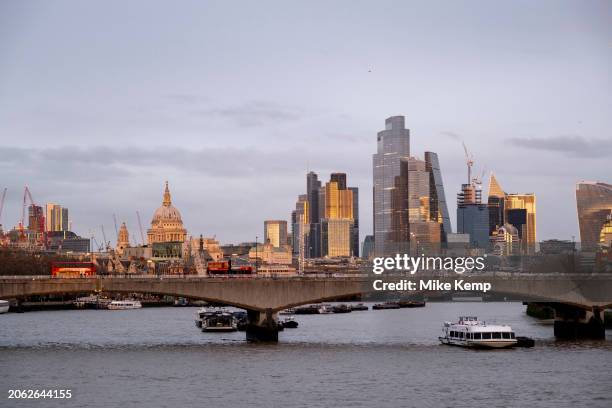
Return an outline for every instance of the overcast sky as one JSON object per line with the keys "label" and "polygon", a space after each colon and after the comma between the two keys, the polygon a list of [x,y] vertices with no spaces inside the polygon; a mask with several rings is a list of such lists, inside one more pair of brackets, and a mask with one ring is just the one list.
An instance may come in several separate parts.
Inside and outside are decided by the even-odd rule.
{"label": "overcast sky", "polygon": [[76,233],[101,237],[100,224],[104,224],[108,239],[114,239],[112,214],[127,222],[131,237],[140,242],[135,212],[140,210],[146,230],[154,210],[161,204],[164,180],[169,180],[173,198],[191,235],[215,236],[223,243],[249,241],[262,234],[264,219],[289,219],[298,194],[304,193],[308,168],[327,180],[331,171],[347,172],[349,184],[360,188],[361,239],[372,230],[372,155],[376,149],[376,135],[389,115],[406,115],[413,155],[422,158],[424,150],[438,151],[454,230],[457,193],[466,176],[462,139],[475,156],[475,173],[493,171],[506,192],[536,192],[538,239],[578,237],[574,191],[576,182],[583,179],[612,182],[612,1],[422,1],[337,1],[267,2],[45,1],[1,0],[0,5],[0,186],[9,188],[1,223],[12,228],[20,217],[23,186],[28,184],[37,203],[53,202],[68,206]]}

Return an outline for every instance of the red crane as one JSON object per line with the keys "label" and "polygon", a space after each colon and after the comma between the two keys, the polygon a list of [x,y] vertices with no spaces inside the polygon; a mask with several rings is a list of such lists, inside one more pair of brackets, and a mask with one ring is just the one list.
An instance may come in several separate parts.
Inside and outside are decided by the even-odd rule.
{"label": "red crane", "polygon": [[37,208],[37,207],[33,199],[29,188],[25,185],[23,200],[21,217],[19,225],[20,240],[25,240],[25,217],[27,205],[28,200],[34,212],[35,218],[38,224],[36,227],[37,235],[37,240],[40,245],[45,245],[46,241],[45,216],[42,213],[42,207],[39,214]]}

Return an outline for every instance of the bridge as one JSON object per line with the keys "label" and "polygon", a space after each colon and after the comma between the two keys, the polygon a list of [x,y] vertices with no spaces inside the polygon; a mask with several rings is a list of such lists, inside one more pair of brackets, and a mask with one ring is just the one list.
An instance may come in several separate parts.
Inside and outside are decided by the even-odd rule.
{"label": "bridge", "polygon": [[[0,277],[0,299],[19,299],[33,295],[76,294],[99,292],[126,293],[143,293],[191,298],[238,307],[247,310],[249,319],[246,339],[253,340],[278,341],[277,315],[280,310],[301,305],[347,298],[374,292],[373,281],[382,277],[376,276],[357,275],[345,276],[329,276],[323,275],[286,278],[233,278],[182,276],[125,275],[72,278],[53,278],[48,276]],[[585,275],[581,274],[513,274],[493,273],[485,275],[437,275],[407,276],[393,275],[384,277],[385,282],[396,283],[409,280],[415,282],[417,289],[409,292],[385,292],[387,296],[412,295],[416,294],[433,295],[432,291],[418,290],[418,281],[423,280],[434,280],[452,285],[450,291],[461,290],[461,283],[489,283],[492,293],[508,295],[526,301],[549,304],[556,310],[555,337],[605,337],[603,322],[603,309],[612,306],[612,274]]]}

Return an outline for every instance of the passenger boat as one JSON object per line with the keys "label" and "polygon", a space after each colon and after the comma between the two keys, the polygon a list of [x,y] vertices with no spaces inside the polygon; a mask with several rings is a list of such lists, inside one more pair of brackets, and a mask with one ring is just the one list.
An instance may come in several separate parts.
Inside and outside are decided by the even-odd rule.
{"label": "passenger boat", "polygon": [[203,317],[201,323],[201,330],[204,332],[232,332],[238,330],[238,324],[236,319],[231,312],[224,310],[218,310],[210,312],[206,312]]}
{"label": "passenger boat", "polygon": [[107,307],[110,310],[124,310],[137,309],[142,308],[142,305],[140,301],[132,300],[116,300],[110,302]]}
{"label": "passenger boat", "polygon": [[0,300],[0,314],[7,313],[9,309],[9,302],[5,300]]}
{"label": "passenger boat", "polygon": [[369,307],[366,305],[362,303],[360,303],[356,305],[351,305],[350,307],[352,311],[365,311],[369,310]]}
{"label": "passenger boat", "polygon": [[475,316],[462,316],[457,323],[445,322],[442,329],[443,335],[439,337],[439,341],[443,344],[475,348],[507,348],[517,346],[517,340],[511,327],[507,325],[490,325],[483,321],[479,321]]}
{"label": "passenger boat", "polygon": [[383,303],[376,304],[371,308],[374,310],[396,309],[400,309],[400,305],[396,302],[387,302]]}
{"label": "passenger boat", "polygon": [[295,309],[293,308],[290,308],[282,310],[278,313],[281,315],[291,315],[295,314]]}

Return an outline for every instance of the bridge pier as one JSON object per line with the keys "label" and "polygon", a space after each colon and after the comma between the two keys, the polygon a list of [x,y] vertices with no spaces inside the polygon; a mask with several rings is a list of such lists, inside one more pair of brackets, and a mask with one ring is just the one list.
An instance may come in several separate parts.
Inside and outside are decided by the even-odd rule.
{"label": "bridge pier", "polygon": [[273,313],[271,309],[267,309],[265,312],[261,312],[253,310],[247,310],[248,322],[246,330],[246,340],[252,342],[278,342],[278,334],[279,330],[278,321],[278,313]]}
{"label": "bridge pier", "polygon": [[554,334],[557,339],[605,339],[604,312],[603,308],[595,307],[589,310],[556,303],[554,307],[555,311]]}

